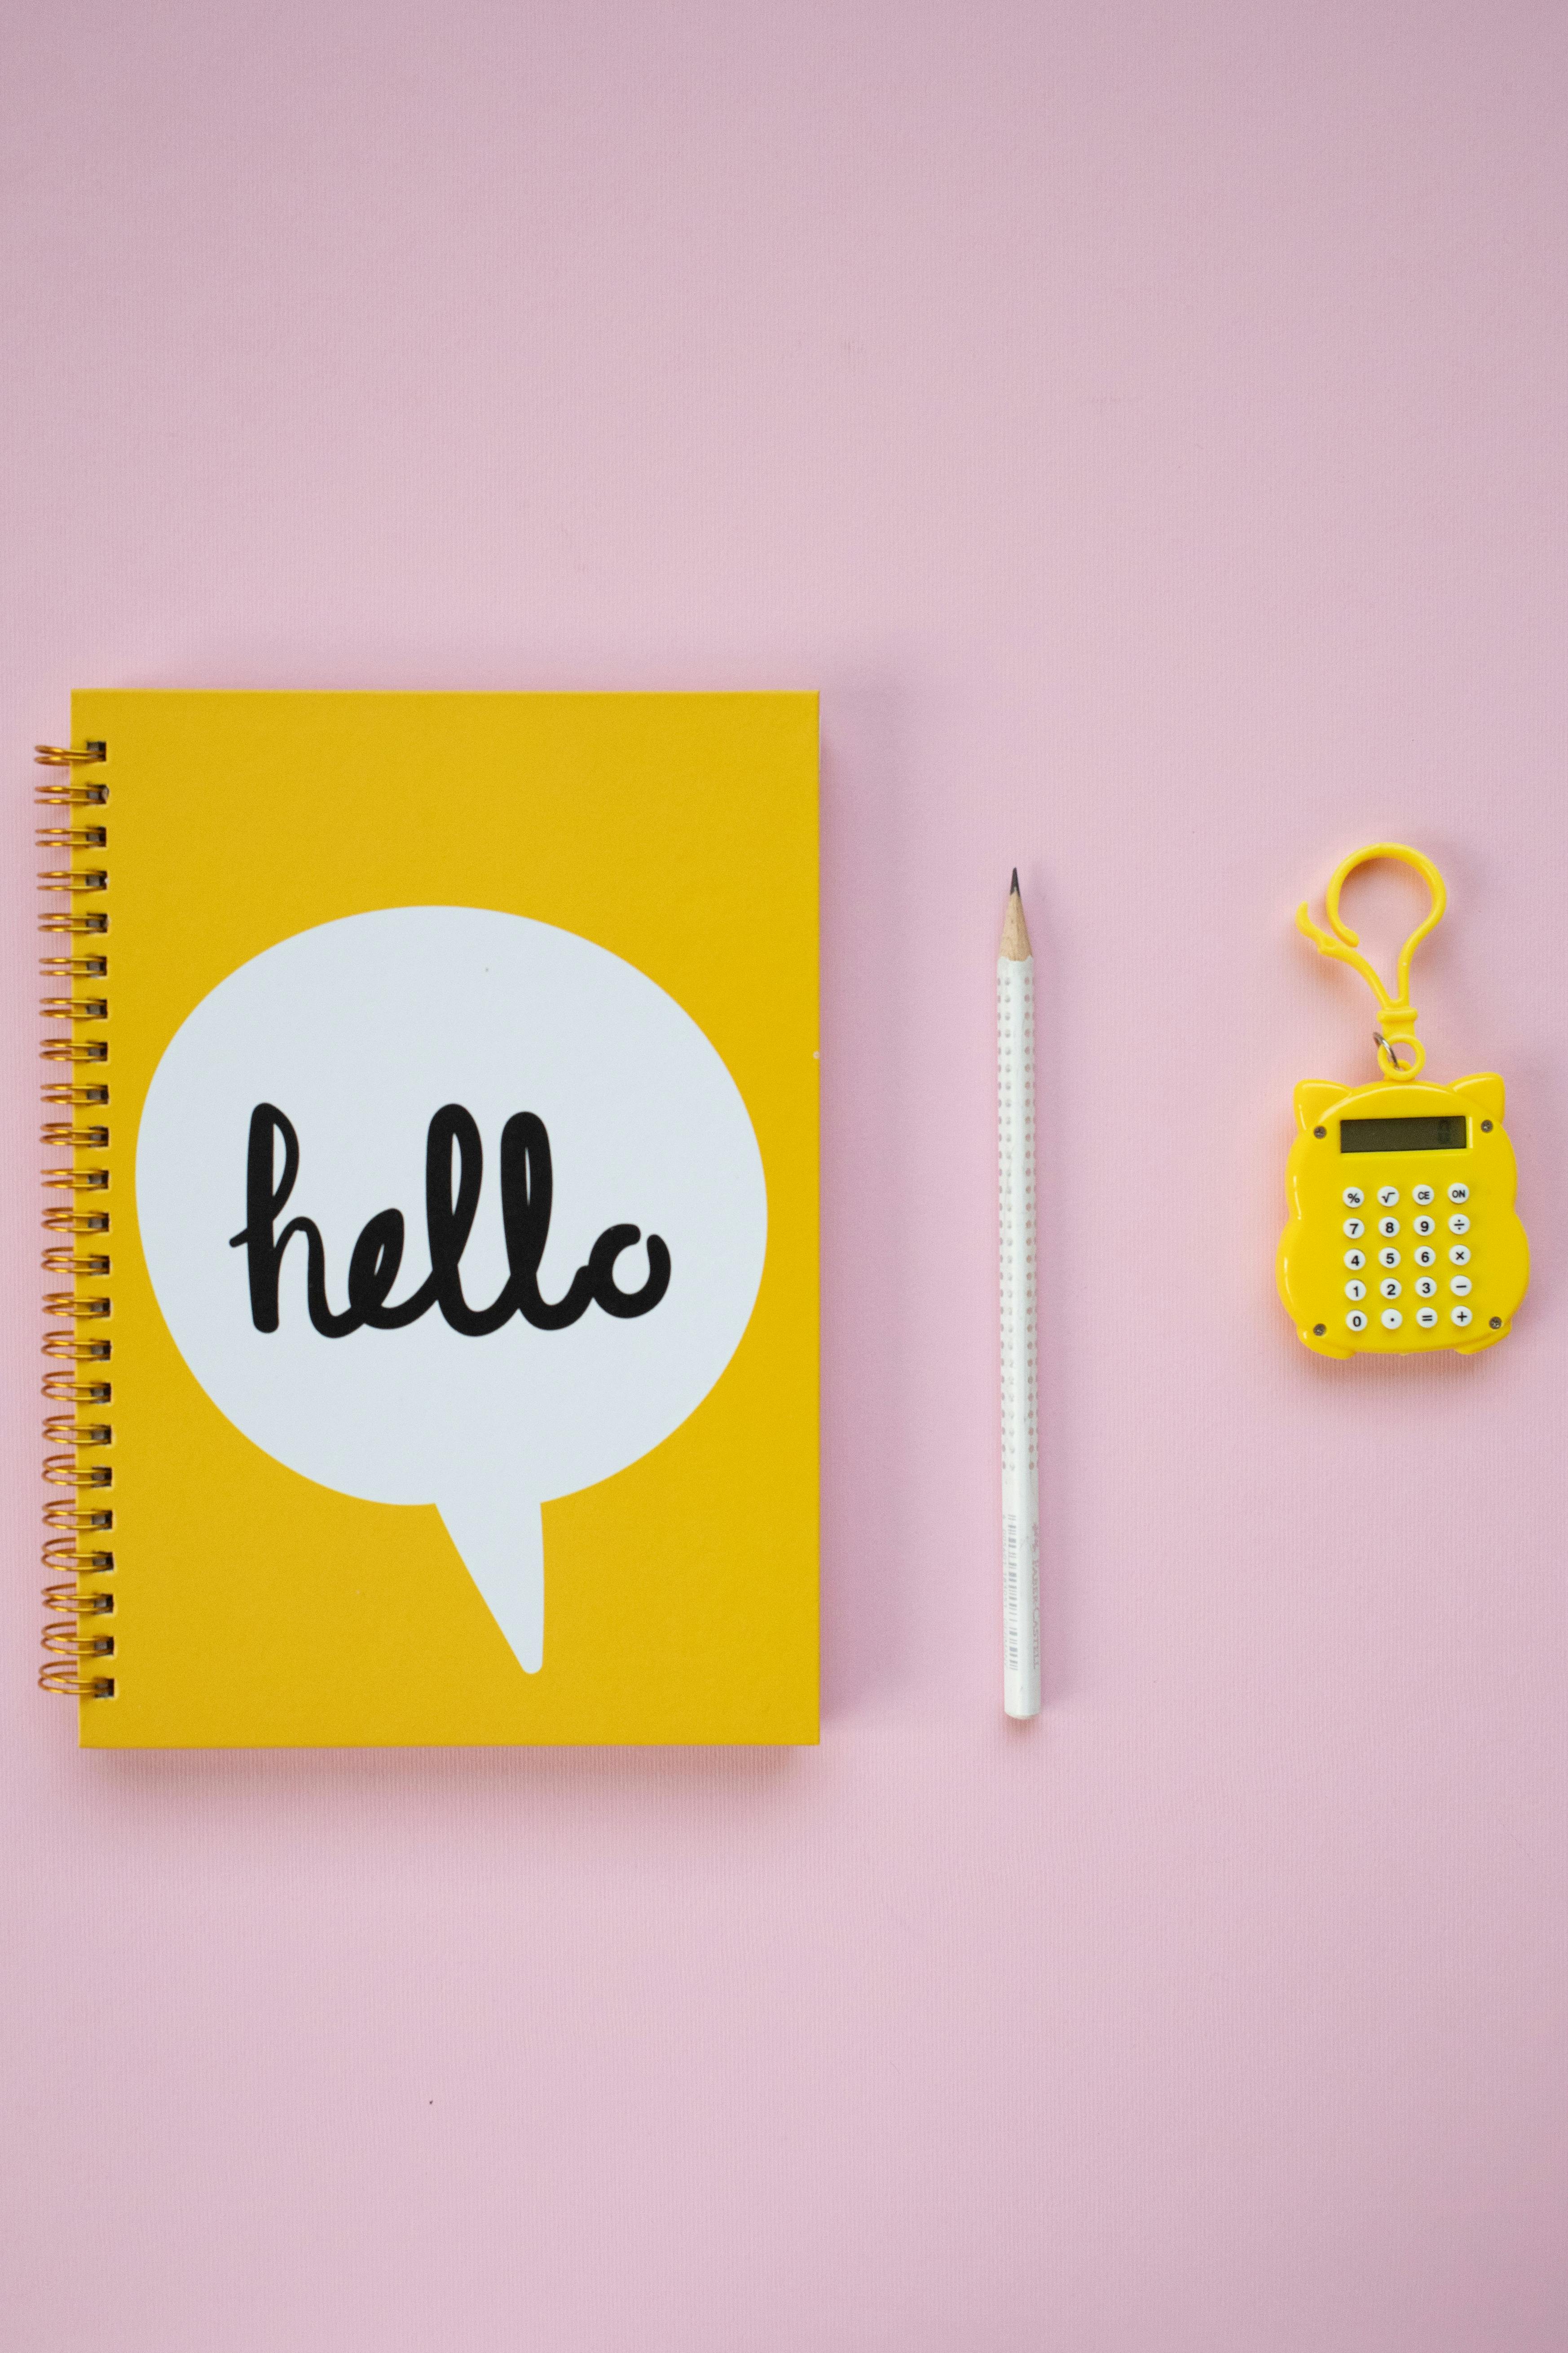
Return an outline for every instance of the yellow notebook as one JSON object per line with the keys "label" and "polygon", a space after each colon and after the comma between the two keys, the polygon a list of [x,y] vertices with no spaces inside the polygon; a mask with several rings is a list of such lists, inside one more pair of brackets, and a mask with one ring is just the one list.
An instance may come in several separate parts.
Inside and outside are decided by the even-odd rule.
{"label": "yellow notebook", "polygon": [[71,745],[45,768],[47,1263],[58,1282],[46,1347],[49,1686],[78,1694],[80,1742],[95,1747],[579,1743],[805,1743],[817,1738],[817,1100],[816,699],[809,696],[100,692],[74,697]]}

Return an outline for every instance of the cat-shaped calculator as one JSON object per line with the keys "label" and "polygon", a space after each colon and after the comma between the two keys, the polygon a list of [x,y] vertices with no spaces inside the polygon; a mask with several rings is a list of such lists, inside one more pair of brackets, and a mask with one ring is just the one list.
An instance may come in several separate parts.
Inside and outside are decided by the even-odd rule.
{"label": "cat-shaped calculator", "polygon": [[[1416,1013],[1407,998],[1413,949],[1440,921],[1447,902],[1443,879],[1428,859],[1400,844],[1379,844],[1353,852],[1335,871],[1324,894],[1330,932],[1316,926],[1303,903],[1297,923],[1321,953],[1353,965],[1373,988],[1382,1015],[1375,1037],[1381,1080],[1354,1089],[1335,1082],[1304,1081],[1294,1090],[1298,1131],[1286,1168],[1290,1214],[1279,1242],[1276,1270],[1280,1294],[1305,1345],[1324,1356],[1405,1354],[1448,1348],[1468,1355],[1504,1337],[1529,1282],[1529,1242],[1515,1208],[1516,1168],[1504,1122],[1504,1082],[1494,1074],[1468,1076],[1444,1087],[1420,1080],[1426,1051],[1414,1036]],[[1422,874],[1433,893],[1430,913],[1400,951],[1395,996],[1391,997],[1339,913],[1340,892],[1352,870],[1380,857],[1403,860]]]}

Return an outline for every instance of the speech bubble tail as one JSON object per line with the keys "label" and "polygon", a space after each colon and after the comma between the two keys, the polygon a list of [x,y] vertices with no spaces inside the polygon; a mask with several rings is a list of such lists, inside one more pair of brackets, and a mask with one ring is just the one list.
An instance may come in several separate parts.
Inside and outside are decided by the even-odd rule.
{"label": "speech bubble tail", "polygon": [[482,1597],[521,1667],[530,1674],[540,1672],[542,1662],[544,1619],[544,1557],[542,1512],[537,1504],[525,1504],[520,1509],[511,1501],[477,1492],[438,1504],[441,1519]]}

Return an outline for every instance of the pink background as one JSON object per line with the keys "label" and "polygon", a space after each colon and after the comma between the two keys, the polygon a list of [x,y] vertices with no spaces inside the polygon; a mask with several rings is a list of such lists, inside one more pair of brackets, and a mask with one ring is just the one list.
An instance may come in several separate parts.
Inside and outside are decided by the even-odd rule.
{"label": "pink background", "polygon": [[[3,1959],[5,2347],[23,2353],[550,2352],[1562,2353],[1568,2327],[1568,1581],[1564,1581],[1568,875],[1568,16],[1550,5],[815,0],[784,8],[654,0],[11,4],[0,29],[4,121],[6,1314]],[[77,1757],[68,1708],[37,1696],[37,1074],[29,744],[64,728],[70,685],[821,686],[825,754],[825,1738],[820,1752]],[[1271,1290],[1294,1080],[1370,1072],[1370,999],[1295,937],[1291,911],[1350,847],[1390,833],[1438,857],[1453,912],[1415,976],[1436,1075],[1507,1074],[1536,1283],[1509,1344],[1477,1362],[1326,1367],[1299,1348]],[[999,1717],[992,1029],[994,934],[1016,858],[1039,948],[1048,1710],[1024,1731]],[[1363,894],[1389,931],[1410,898]]]}

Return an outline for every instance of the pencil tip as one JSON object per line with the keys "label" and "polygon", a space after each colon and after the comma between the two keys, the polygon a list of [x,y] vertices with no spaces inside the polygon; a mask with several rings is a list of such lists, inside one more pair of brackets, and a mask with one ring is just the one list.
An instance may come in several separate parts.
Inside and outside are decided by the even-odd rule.
{"label": "pencil tip", "polygon": [[1012,871],[1010,895],[1019,895],[1020,889],[1017,870],[1016,866]]}

